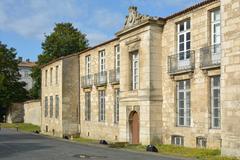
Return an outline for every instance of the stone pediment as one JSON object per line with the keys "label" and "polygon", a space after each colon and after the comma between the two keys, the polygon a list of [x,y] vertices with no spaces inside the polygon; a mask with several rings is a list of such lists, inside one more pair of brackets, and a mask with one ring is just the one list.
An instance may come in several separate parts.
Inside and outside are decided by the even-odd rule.
{"label": "stone pediment", "polygon": [[126,15],[125,22],[123,29],[123,30],[126,29],[133,27],[140,24],[146,20],[151,19],[158,20],[158,17],[152,17],[147,15],[143,15],[139,13],[138,12],[137,7],[133,6],[130,6],[128,10],[129,11],[129,15],[127,17]]}

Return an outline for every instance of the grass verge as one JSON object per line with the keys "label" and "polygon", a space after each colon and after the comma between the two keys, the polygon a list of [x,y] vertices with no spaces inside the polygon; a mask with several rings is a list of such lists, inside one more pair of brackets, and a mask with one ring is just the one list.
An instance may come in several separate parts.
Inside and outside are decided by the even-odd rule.
{"label": "grass verge", "polygon": [[[155,145],[159,152],[159,154],[173,156],[183,157],[196,159],[201,160],[239,160],[239,159],[231,157],[222,157],[221,154],[220,150],[216,149],[204,149],[194,148],[180,147],[172,145]],[[125,143],[116,143],[114,144],[110,144],[110,147],[115,148],[129,149],[130,150],[141,151],[145,152],[147,146],[143,145],[133,145]]]}
{"label": "grass verge", "polygon": [[19,130],[21,131],[32,132],[37,130],[40,131],[40,127],[36,125],[24,123],[12,123],[14,124],[6,123],[0,123],[1,128],[12,128],[16,129],[18,127]]}
{"label": "grass verge", "polygon": [[80,137],[74,137],[73,140],[74,141],[82,143],[85,143],[88,144],[86,143],[95,144],[99,142],[98,140],[91,139]]}

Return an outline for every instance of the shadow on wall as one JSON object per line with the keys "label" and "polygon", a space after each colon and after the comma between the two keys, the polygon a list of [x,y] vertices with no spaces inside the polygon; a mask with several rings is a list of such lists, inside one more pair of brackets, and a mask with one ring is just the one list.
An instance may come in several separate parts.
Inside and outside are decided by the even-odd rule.
{"label": "shadow on wall", "polygon": [[22,103],[14,103],[8,108],[7,113],[7,123],[23,123],[24,121],[24,104]]}

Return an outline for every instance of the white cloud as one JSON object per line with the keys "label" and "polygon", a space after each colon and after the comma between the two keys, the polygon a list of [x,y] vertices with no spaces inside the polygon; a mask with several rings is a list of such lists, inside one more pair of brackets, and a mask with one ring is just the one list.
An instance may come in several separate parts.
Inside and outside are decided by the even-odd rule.
{"label": "white cloud", "polygon": [[30,0],[26,1],[22,0],[15,1],[7,0],[0,0],[0,30],[14,32],[22,36],[26,37],[42,39],[44,33],[48,33],[52,28],[54,24],[58,19],[65,18],[75,18],[81,15],[81,11],[77,10],[75,3],[75,0],[62,0],[61,2],[56,0]]}

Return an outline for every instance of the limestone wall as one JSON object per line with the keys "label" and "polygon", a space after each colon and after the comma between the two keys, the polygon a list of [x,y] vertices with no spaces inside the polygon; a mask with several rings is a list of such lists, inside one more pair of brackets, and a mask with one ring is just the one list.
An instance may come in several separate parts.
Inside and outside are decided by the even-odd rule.
{"label": "limestone wall", "polygon": [[34,100],[30,101],[24,102],[24,123],[30,123],[36,125],[41,126],[41,104],[40,100]]}
{"label": "limestone wall", "polygon": [[[161,51],[161,29],[160,24],[155,24],[153,23],[142,27],[132,31],[125,31],[126,33],[120,33],[119,38],[120,36],[121,59],[120,82],[121,95],[120,96],[120,141],[126,141],[132,143],[131,131],[130,126],[130,121],[129,117],[132,112],[136,111],[139,116],[139,143],[146,144],[155,143],[159,143],[161,140],[161,96],[161,65],[160,61],[161,57],[160,53]],[[134,90],[131,89],[131,56],[132,52],[137,52],[139,56],[139,82],[138,89]]]}
{"label": "limestone wall", "polygon": [[[107,85],[100,87],[93,86],[87,89],[81,87],[80,94],[80,102],[81,110],[80,108],[81,120],[81,136],[86,137],[97,139],[103,139],[111,141],[115,141],[119,140],[119,135],[118,124],[114,124],[114,88],[119,88],[119,85],[111,85],[108,81]],[[108,73],[108,79],[109,81],[109,71],[114,69],[114,48],[118,43],[118,41],[112,41],[112,42],[99,46],[84,53],[80,54],[79,58],[80,64],[80,77],[85,76],[85,57],[91,54],[91,73],[94,77],[94,74],[99,72],[99,51],[105,50],[105,69]],[[105,90],[105,121],[100,123],[99,119],[99,108],[98,91],[101,90]],[[85,119],[85,92],[91,92],[91,118],[89,121]]]}
{"label": "limestone wall", "polygon": [[80,84],[79,81],[79,64],[78,55],[73,55],[75,56],[68,57],[63,59],[62,67],[62,79],[64,83],[62,83],[62,116],[63,134],[74,134],[79,133],[79,125],[78,127],[79,121],[79,104],[80,106],[79,97]]}
{"label": "limestone wall", "polygon": [[221,0],[222,29],[223,35],[222,39],[223,43],[222,48],[222,65],[221,72],[222,76],[221,83],[222,92],[221,96],[222,112],[223,141],[222,146],[222,155],[236,156],[240,157],[240,124],[239,126],[240,118],[240,27],[239,29],[240,23],[240,0]]}
{"label": "limestone wall", "polygon": [[[184,146],[192,147],[196,147],[196,137],[202,136],[207,138],[207,147],[214,148],[219,148],[221,143],[221,129],[212,129],[210,125],[210,79],[210,75],[219,75],[220,73],[219,67],[217,70],[209,70],[203,71],[200,67],[200,48],[210,46],[210,25],[209,27],[210,19],[210,11],[215,8],[220,6],[220,3],[217,1],[199,8],[185,14],[173,18],[168,20],[164,26],[162,37],[162,54],[161,58],[162,70],[162,92],[163,96],[162,119],[163,126],[162,130],[163,136],[163,143],[167,144],[171,144],[171,135],[179,135],[184,137]],[[191,28],[191,49],[195,51],[195,68],[193,73],[190,72],[183,74],[172,76],[169,75],[168,70],[168,56],[175,54],[177,54],[177,23],[190,18]],[[190,79],[191,97],[191,125],[188,127],[178,127],[176,122],[177,118],[177,100],[176,85],[178,80]]]}
{"label": "limestone wall", "polygon": [[[42,80],[41,101],[41,110],[42,114],[41,115],[42,119],[41,120],[41,130],[44,134],[48,134],[53,135],[53,129],[55,133],[54,134],[61,137],[63,133],[62,128],[62,84],[63,86],[62,75],[63,75],[62,70],[63,65],[62,60],[59,60],[55,62],[48,65],[43,68],[42,69]],[[55,118],[55,95],[58,95],[59,97],[59,117],[57,118]],[[53,116],[51,119],[50,116],[50,96],[53,96]],[[48,115],[46,118],[45,115],[45,97],[48,97]],[[50,68],[53,68],[52,84],[50,86]],[[56,83],[56,79],[55,70],[57,65],[58,67],[58,83]],[[46,70],[48,70],[47,80],[47,84],[45,84],[46,77],[45,76]],[[47,130],[48,127],[48,132],[46,132]]]}

